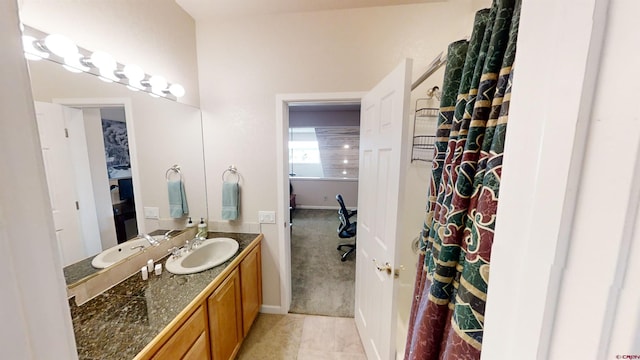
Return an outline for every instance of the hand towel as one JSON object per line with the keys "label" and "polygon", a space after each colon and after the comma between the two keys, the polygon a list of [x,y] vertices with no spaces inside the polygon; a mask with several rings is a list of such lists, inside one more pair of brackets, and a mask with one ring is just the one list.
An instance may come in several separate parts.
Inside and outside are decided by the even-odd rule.
{"label": "hand towel", "polygon": [[237,220],[239,213],[238,203],[239,191],[238,183],[230,182],[223,182],[222,191],[222,220]]}
{"label": "hand towel", "polygon": [[168,182],[169,209],[171,218],[180,218],[187,214],[188,214],[188,208],[186,194],[184,189],[184,185],[183,181],[179,180],[172,180]]}

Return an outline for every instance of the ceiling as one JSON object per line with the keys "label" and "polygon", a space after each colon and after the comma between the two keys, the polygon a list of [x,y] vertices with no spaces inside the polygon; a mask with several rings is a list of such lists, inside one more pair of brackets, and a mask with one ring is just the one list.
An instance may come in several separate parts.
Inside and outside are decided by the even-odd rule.
{"label": "ceiling", "polygon": [[174,0],[180,6],[196,20],[225,16],[238,16],[285,13],[333,10],[357,8],[383,6],[400,5],[422,3],[443,2],[447,0]]}

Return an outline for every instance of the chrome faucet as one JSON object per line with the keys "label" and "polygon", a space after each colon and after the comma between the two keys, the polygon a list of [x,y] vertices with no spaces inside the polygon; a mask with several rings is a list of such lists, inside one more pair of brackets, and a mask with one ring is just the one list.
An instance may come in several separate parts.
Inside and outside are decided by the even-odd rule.
{"label": "chrome faucet", "polygon": [[181,257],[182,252],[182,248],[177,247],[173,247],[169,249],[168,248],[168,252],[170,252],[172,256],[173,260],[174,259]]}
{"label": "chrome faucet", "polygon": [[159,241],[155,239],[151,236],[150,235],[145,233],[142,233],[138,235],[139,238],[143,238],[147,240],[152,246],[157,246],[161,243]]}
{"label": "chrome faucet", "polygon": [[205,239],[205,237],[201,236],[196,236],[191,240],[189,249],[192,250],[193,248],[197,248]]}
{"label": "chrome faucet", "polygon": [[177,231],[176,229],[172,229],[168,231],[164,234],[164,240],[169,240],[170,238],[170,234],[173,232]]}
{"label": "chrome faucet", "polygon": [[145,249],[144,245],[138,245],[136,246],[132,246],[130,249],[132,250],[137,249],[141,251],[144,251],[144,247]]}

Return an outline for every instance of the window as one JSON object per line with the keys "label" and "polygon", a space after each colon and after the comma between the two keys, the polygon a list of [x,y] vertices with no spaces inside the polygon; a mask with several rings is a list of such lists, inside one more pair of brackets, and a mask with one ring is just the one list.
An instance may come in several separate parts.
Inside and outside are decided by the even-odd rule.
{"label": "window", "polygon": [[289,132],[289,164],[290,176],[321,178],[358,178],[359,126],[326,126],[324,127],[290,127]]}

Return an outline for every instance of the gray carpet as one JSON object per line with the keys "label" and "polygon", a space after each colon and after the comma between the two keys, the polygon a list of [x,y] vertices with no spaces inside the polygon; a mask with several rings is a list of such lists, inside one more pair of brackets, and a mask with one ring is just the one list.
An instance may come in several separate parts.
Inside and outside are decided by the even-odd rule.
{"label": "gray carpet", "polygon": [[351,254],[345,262],[340,261],[342,252],[335,249],[339,244],[354,241],[351,239],[339,239],[336,230],[339,224],[337,210],[322,210],[296,209],[293,216],[293,222],[291,244],[292,288],[292,303],[290,312],[294,313],[320,315],[339,317],[354,317],[355,269],[355,252]]}

